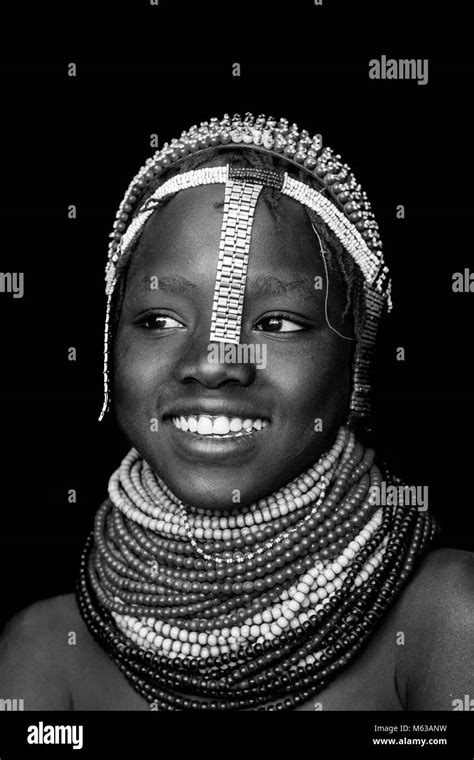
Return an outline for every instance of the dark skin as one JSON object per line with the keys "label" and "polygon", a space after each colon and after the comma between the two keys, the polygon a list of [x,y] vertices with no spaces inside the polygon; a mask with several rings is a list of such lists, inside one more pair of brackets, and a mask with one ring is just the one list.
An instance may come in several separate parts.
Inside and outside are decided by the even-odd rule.
{"label": "dark skin", "polygon": [[[474,695],[474,678],[472,664],[474,660],[474,557],[468,552],[445,549],[432,552],[423,562],[366,646],[336,679],[298,710],[385,711],[423,710],[452,711],[455,706],[454,700]],[[80,615],[73,595],[69,594],[37,602],[16,615],[8,624],[0,638],[0,699],[23,698],[25,710],[103,710],[146,711],[150,706],[132,687],[113,662],[92,638]],[[75,643],[71,645],[71,633],[75,634]]]}
{"label": "dark skin", "polygon": [[[222,211],[213,206],[224,198],[222,184],[183,191],[150,220],[131,263],[115,346],[115,373],[114,394],[117,419],[126,436],[159,475],[184,502],[201,508],[233,509],[232,492],[239,488],[241,505],[247,505],[277,490],[319,458],[332,445],[336,432],[347,416],[351,376],[352,342],[339,337],[328,327],[324,312],[324,291],[314,289],[314,277],[325,275],[318,244],[303,206],[290,199],[281,198],[282,230],[278,230],[273,216],[263,199],[258,204],[253,227],[240,344],[266,343],[267,366],[263,370],[250,363],[213,364],[207,360]],[[255,444],[223,459],[184,450],[167,415],[208,402],[222,403],[223,409],[243,409],[241,416],[268,418],[270,426],[255,436]],[[340,332],[351,335],[351,324],[340,321],[345,303],[344,287],[331,277],[330,321]],[[171,292],[162,285],[166,278],[184,278],[191,284],[180,292]],[[286,284],[283,292],[275,293],[275,283],[266,284],[262,291],[262,279],[270,274],[284,283],[299,281],[300,288]],[[268,317],[283,312],[284,320],[271,324]],[[158,431],[149,430],[152,418],[158,418]],[[315,432],[315,418],[322,418],[322,431]],[[152,277],[158,277],[159,289],[149,288]],[[167,318],[156,323],[156,313]],[[143,314],[152,321],[143,325]]]}
{"label": "dark skin", "polygon": [[[267,342],[267,366],[264,370],[248,364],[213,365],[206,360],[221,214],[213,205],[222,199],[222,187],[212,186],[181,193],[148,225],[130,269],[116,343],[115,405],[119,423],[131,442],[180,498],[192,504],[219,509],[235,508],[231,489],[239,488],[243,505],[269,494],[317,459],[331,444],[339,426],[346,418],[350,389],[352,343],[337,336],[325,323],[322,293],[312,288],[313,277],[325,273],[305,211],[289,199],[282,202],[283,229],[279,232],[265,202],[259,203],[254,225],[241,343]],[[339,676],[299,710],[453,710],[453,700],[474,694],[473,658],[474,652],[474,560],[468,552],[440,550],[431,553],[422,563],[363,650]],[[37,602],[11,619],[0,639],[0,699],[24,698],[26,710],[148,710],[148,703],[136,693],[117,667],[89,635],[72,594]],[[241,404],[269,417],[270,428],[255,435],[255,444],[216,461],[204,453],[182,449],[165,419],[167,411],[184,400],[201,403],[203,399]],[[301,292],[256,296],[251,286],[269,272],[283,280],[308,278]],[[345,303],[344,289],[334,276],[330,280],[329,322],[345,335],[351,335],[351,324],[340,319]],[[150,277],[184,277],[194,285],[179,294],[139,286]],[[174,321],[154,322],[154,330],[137,326],[137,318],[149,309],[163,311]],[[264,322],[264,317],[283,311],[288,322]],[[314,433],[313,420],[323,418],[323,432]],[[159,418],[158,432],[150,432],[150,418]],[[296,316],[306,329],[292,332]],[[283,336],[268,330],[270,324],[286,331]]]}

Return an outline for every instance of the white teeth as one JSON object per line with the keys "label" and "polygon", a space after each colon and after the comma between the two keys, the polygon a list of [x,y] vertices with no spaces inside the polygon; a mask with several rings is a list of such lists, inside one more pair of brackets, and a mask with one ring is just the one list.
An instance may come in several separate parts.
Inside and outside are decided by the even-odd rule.
{"label": "white teeth", "polygon": [[219,416],[214,419],[213,426],[213,434],[227,434],[230,428],[230,424],[228,418],[224,416]]}
{"label": "white teeth", "polygon": [[192,432],[196,432],[198,429],[198,422],[196,418],[197,417],[191,416],[187,418],[188,424],[188,430]]}
{"label": "white teeth", "polygon": [[219,415],[215,416],[209,415],[190,415],[188,416],[173,417],[172,421],[175,427],[182,430],[218,438],[221,437],[229,437],[241,435],[267,427],[269,422],[259,418],[253,420],[249,418],[243,419],[235,417],[231,418],[224,415]]}
{"label": "white teeth", "polygon": [[198,421],[197,432],[202,435],[207,435],[212,434],[213,430],[213,425],[212,421],[210,417],[203,415],[199,415]]}

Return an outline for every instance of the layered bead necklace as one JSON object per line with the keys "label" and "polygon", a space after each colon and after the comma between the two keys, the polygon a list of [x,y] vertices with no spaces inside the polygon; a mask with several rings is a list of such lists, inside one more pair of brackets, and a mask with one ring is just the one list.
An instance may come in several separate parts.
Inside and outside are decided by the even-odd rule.
{"label": "layered bead necklace", "polygon": [[[133,447],[109,481],[109,496],[99,509],[81,560],[77,591],[79,609],[92,635],[113,659],[137,692],[148,700],[151,710],[291,710],[315,696],[354,658],[400,590],[434,536],[436,526],[430,514],[407,505],[377,506],[372,494],[381,487],[382,472],[374,461],[374,452],[357,442],[352,431],[342,426],[331,449],[317,463],[274,494],[247,507],[223,513],[184,506]],[[384,472],[385,482],[399,482]]]}

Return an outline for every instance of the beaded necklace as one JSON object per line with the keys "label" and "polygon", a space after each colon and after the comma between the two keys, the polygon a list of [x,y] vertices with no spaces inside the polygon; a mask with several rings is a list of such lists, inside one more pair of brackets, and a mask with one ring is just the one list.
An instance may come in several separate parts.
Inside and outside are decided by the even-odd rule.
{"label": "beaded necklace", "polygon": [[[78,607],[92,635],[119,667],[136,691],[148,700],[152,710],[292,710],[318,693],[354,658],[400,590],[437,529],[431,514],[406,506],[376,506],[372,488],[380,488],[382,476],[371,449],[364,449],[348,428],[342,426],[331,449],[318,462],[274,494],[249,506],[223,514],[185,506],[132,447],[109,482],[109,496],[100,507],[82,556],[77,589]],[[384,472],[389,483],[399,482]]]}

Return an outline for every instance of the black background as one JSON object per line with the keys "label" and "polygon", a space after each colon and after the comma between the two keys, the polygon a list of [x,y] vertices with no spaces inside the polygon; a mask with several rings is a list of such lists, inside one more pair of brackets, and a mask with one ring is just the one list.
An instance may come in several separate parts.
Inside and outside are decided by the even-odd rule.
{"label": "black background", "polygon": [[[409,484],[428,485],[430,506],[443,524],[445,545],[474,550],[474,510],[471,496],[473,408],[472,323],[474,293],[452,293],[452,274],[474,266],[471,235],[474,220],[472,178],[473,163],[471,102],[474,67],[462,35],[466,22],[456,4],[393,3],[382,8],[363,3],[346,5],[326,0],[321,8],[307,1],[280,6],[262,2],[259,15],[251,4],[174,3],[151,7],[146,2],[63,9],[48,15],[49,8],[25,8],[26,21],[9,19],[4,31],[11,44],[0,70],[2,107],[1,272],[25,272],[25,294],[21,300],[0,293],[1,356],[0,393],[2,452],[1,465],[0,612],[4,619],[34,600],[72,591],[82,544],[106,490],[108,478],[128,449],[110,415],[100,425],[97,420],[102,401],[102,335],[105,304],[103,277],[108,238],[117,207],[132,176],[151,154],[149,135],[158,132],[160,145],[196,123],[221,114],[247,111],[283,116],[323,138],[348,163],[367,192],[380,225],[387,259],[392,272],[394,309],[380,340],[376,414],[379,447]],[[383,54],[393,58],[429,58],[429,82],[369,80],[368,61]],[[79,218],[67,220],[67,205],[76,204]],[[67,77],[67,63],[77,63],[77,78]],[[406,219],[396,219],[396,204],[404,204]],[[79,360],[69,363],[66,350],[76,348]],[[241,77],[232,77],[232,63],[241,63]],[[398,346],[405,347],[405,362],[395,360]],[[77,504],[68,504],[67,492],[77,490]]]}

